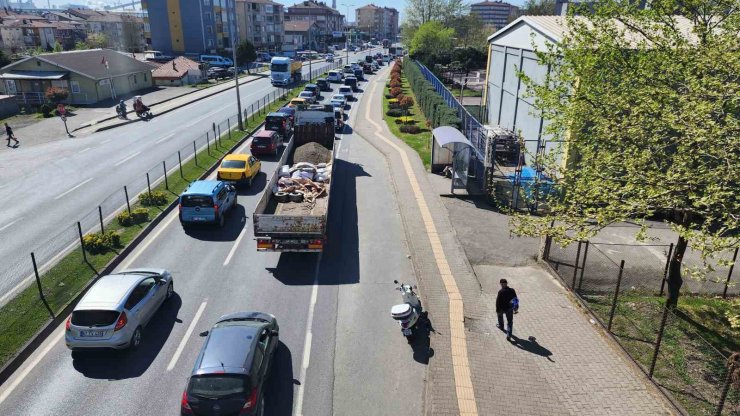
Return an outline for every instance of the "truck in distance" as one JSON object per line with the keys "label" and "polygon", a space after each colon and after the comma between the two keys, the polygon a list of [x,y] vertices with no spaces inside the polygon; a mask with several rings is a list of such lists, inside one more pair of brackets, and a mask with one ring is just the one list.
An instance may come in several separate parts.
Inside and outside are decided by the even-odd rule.
{"label": "truck in distance", "polygon": [[303,64],[299,61],[293,60],[287,57],[272,57],[270,64],[271,75],[270,76],[272,85],[286,86],[294,82],[300,81],[302,74],[302,68]]}

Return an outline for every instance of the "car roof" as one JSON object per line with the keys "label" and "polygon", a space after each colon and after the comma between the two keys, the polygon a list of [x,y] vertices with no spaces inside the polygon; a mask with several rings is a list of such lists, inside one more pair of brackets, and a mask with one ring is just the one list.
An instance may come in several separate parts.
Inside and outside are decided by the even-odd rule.
{"label": "car roof", "polygon": [[305,89],[310,88],[308,87],[312,88],[316,88],[318,86],[315,84],[306,84],[304,88]]}
{"label": "car roof", "polygon": [[303,103],[304,101],[305,103],[305,99],[303,98],[298,97],[294,98],[290,101],[292,102],[294,101]]}
{"label": "car roof", "polygon": [[346,97],[342,94],[334,94],[331,99],[338,98],[344,99]]}
{"label": "car roof", "polygon": [[295,108],[287,107],[283,107],[278,110],[279,113],[288,114],[295,114]]}
{"label": "car roof", "polygon": [[[313,93],[310,91],[309,91],[303,90],[305,91],[301,91],[299,95],[306,94],[311,94],[309,95],[313,96]],[[300,96],[299,98],[301,98]]]}
{"label": "car roof", "polygon": [[269,130],[263,130],[265,129],[261,130],[255,134],[255,137],[271,137],[276,134],[277,134],[277,132]]}
{"label": "car roof", "polygon": [[244,161],[248,160],[249,156],[249,155],[241,153],[233,153],[225,156],[223,160],[233,160]]}
{"label": "car roof", "polygon": [[283,118],[288,117],[288,115],[282,112],[281,112],[277,111],[279,112],[274,112],[268,113],[266,117],[276,117]]}
{"label": "car roof", "polygon": [[205,374],[227,370],[231,373],[249,374],[252,357],[259,334],[266,323],[251,321],[246,321],[222,326],[215,326],[211,329],[206,343],[194,369],[194,374]]}
{"label": "car roof", "polygon": [[349,89],[351,90],[349,86],[343,85],[345,86],[341,86],[340,85],[339,90],[343,90],[344,88],[344,90]]}
{"label": "car roof", "polygon": [[127,273],[123,274],[115,273],[114,274],[103,276],[91,287],[75,307],[74,310],[107,309],[115,309],[122,303],[133,288],[143,279],[152,275],[144,273]]}
{"label": "car roof", "polygon": [[210,180],[199,180],[191,183],[187,189],[183,193],[183,195],[196,194],[204,194],[208,195],[212,194],[214,189],[221,183],[220,181]]}

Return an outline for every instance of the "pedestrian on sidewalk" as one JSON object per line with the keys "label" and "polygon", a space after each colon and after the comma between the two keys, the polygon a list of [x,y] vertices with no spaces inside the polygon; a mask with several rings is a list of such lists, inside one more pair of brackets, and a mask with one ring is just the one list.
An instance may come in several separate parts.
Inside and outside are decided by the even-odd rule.
{"label": "pedestrian on sidewalk", "polygon": [[16,147],[19,145],[19,141],[14,137],[12,129],[8,124],[9,123],[5,123],[5,127],[7,136],[7,147],[11,147],[10,142],[12,139],[15,143],[16,144],[12,147]]}
{"label": "pedestrian on sidewalk", "polygon": [[[506,279],[500,279],[501,288],[498,293],[496,301],[496,311],[498,319],[497,327],[507,333],[507,338],[511,338],[513,331],[513,315],[518,313],[519,302],[515,290],[507,285],[508,283]],[[504,326],[504,314],[508,323],[506,330]]]}

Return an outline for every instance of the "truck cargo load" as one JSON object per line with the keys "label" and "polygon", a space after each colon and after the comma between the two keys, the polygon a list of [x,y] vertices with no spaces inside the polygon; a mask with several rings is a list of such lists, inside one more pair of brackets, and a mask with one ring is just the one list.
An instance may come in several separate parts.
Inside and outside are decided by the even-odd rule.
{"label": "truck cargo load", "polygon": [[290,252],[322,252],[326,242],[329,206],[334,162],[335,141],[334,128],[335,118],[333,106],[328,105],[300,106],[295,113],[294,132],[262,197],[256,207],[253,216],[254,235],[257,242],[257,251]]}

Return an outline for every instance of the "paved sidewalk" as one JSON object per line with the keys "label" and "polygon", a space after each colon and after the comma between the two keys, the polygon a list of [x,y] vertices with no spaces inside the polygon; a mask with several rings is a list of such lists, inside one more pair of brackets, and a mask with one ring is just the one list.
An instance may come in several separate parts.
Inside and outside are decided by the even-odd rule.
{"label": "paved sidewalk", "polygon": [[[479,414],[484,415],[672,415],[670,405],[618,348],[589,319],[570,298],[567,291],[536,263],[538,244],[534,239],[511,239],[508,230],[508,218],[490,210],[482,202],[443,198],[438,195],[449,193],[449,183],[444,179],[427,173],[415,152],[392,135],[383,121],[381,112],[376,110],[369,113],[370,122],[356,127],[357,132],[384,153],[388,159],[415,269],[421,288],[421,295],[435,331],[430,340],[433,353],[429,359],[425,412],[429,415]],[[397,151],[378,136],[396,143],[409,159],[421,190],[464,304],[465,338],[477,413],[471,413],[459,407],[461,390],[453,368],[453,350],[450,339],[450,300],[435,262],[435,252],[424,232],[425,224],[418,211],[417,202]],[[512,343],[495,326],[495,298],[502,276],[518,291],[522,309],[515,319],[514,333],[516,337]],[[383,76],[376,88],[369,84],[366,91],[374,91],[371,103],[374,109],[380,108]]]}
{"label": "paved sidewalk", "polygon": [[[155,113],[162,113],[163,106],[169,108],[174,104],[180,106],[185,105],[192,101],[212,95],[234,87],[233,79],[232,82],[226,82],[211,87],[200,89],[189,87],[159,87],[149,92],[137,92],[121,96],[120,99],[127,100],[130,123],[136,119],[130,99],[136,95],[141,95],[144,102],[152,108]],[[67,119],[67,127],[74,136],[78,137],[93,133],[104,125],[123,124],[127,122],[117,118],[115,111],[118,100],[107,100],[92,107],[79,107]],[[24,147],[35,145],[68,138],[63,123],[59,117],[51,117],[14,130],[15,135],[21,139]],[[250,82],[261,78],[264,76],[250,75],[240,79],[240,83]],[[92,129],[88,126],[98,126]]]}

